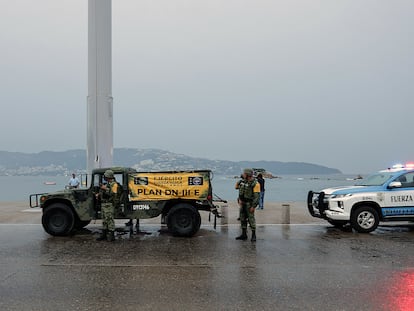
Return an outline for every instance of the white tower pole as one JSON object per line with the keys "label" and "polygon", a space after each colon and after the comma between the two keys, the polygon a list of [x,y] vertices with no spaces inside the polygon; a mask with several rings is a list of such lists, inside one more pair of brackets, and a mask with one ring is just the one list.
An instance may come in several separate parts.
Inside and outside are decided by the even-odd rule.
{"label": "white tower pole", "polygon": [[113,106],[112,89],[111,34],[111,0],[89,0],[88,7],[88,86],[87,109],[87,169],[88,175],[95,168],[109,167],[113,165]]}

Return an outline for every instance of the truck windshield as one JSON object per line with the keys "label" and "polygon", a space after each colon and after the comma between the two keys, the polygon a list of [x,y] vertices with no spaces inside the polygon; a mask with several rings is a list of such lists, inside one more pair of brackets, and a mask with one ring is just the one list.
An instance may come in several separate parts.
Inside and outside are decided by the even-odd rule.
{"label": "truck windshield", "polygon": [[380,186],[384,184],[387,181],[394,176],[394,173],[392,172],[383,172],[379,173],[371,175],[357,183],[356,185],[359,186]]}

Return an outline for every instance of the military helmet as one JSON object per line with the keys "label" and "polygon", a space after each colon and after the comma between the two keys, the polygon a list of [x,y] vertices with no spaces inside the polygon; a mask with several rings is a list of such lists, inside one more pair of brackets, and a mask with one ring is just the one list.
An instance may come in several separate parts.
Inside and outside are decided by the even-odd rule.
{"label": "military helmet", "polygon": [[245,168],[243,172],[245,174],[249,176],[253,176],[253,169],[249,168]]}
{"label": "military helmet", "polygon": [[107,178],[114,178],[114,172],[111,170],[106,170],[104,174],[104,177]]}

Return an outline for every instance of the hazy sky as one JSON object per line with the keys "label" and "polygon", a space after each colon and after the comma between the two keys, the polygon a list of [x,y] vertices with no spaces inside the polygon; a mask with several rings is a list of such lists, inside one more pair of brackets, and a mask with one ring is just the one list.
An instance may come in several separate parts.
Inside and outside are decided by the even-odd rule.
{"label": "hazy sky", "polygon": [[[414,160],[414,35],[414,0],[113,0],[112,9],[114,128],[114,147],[157,148],[204,158],[227,160],[268,160],[309,162],[339,169],[346,173],[366,173],[387,167],[396,162]],[[0,74],[1,96],[0,150],[30,152],[46,150],[58,151],[86,147],[87,45],[87,0],[0,0]]]}

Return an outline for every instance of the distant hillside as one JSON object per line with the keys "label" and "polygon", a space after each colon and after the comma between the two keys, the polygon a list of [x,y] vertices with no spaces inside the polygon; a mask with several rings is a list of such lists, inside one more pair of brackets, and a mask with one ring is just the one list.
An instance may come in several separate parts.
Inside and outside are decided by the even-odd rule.
{"label": "distant hillside", "polygon": [[[139,171],[162,170],[208,169],[211,169],[215,174],[224,175],[239,175],[243,168],[248,167],[263,168],[274,175],[299,174],[336,174],[341,173],[339,170],[309,163],[269,161],[243,161],[239,162],[215,160],[211,160],[200,158],[196,158],[157,149],[148,149],[114,148],[114,166],[126,166],[133,167]],[[72,172],[83,172],[86,168],[86,151],[78,149],[61,152],[42,151],[44,152],[30,154],[26,153],[14,152],[0,151],[0,175],[57,175],[68,174]]]}
{"label": "distant hillside", "polygon": [[299,162],[290,162],[268,161],[254,161],[256,162],[248,161],[242,161],[237,163],[243,167],[265,168],[267,172],[271,172],[277,175],[298,174],[316,174],[340,174],[341,171],[323,166],[314,164]]}

